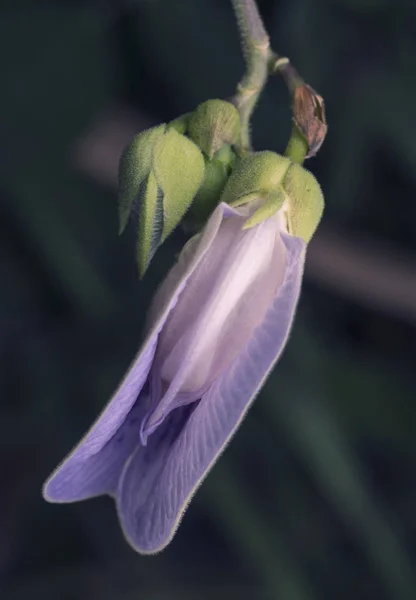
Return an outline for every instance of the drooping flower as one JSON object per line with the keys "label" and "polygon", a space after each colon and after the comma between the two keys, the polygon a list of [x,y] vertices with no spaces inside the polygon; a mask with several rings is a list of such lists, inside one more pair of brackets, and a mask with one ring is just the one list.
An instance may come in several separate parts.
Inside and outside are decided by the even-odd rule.
{"label": "drooping flower", "polygon": [[44,497],[52,502],[73,502],[104,494],[114,496],[121,525],[129,543],[140,553],[154,553],[164,548],[173,537],[183,513],[192,496],[236,430],[271,369],[279,358],[288,338],[300,291],[306,244],[302,238],[287,232],[288,212],[286,205],[260,222],[251,222],[249,229],[243,226],[259,207],[251,201],[235,209],[224,203],[218,205],[202,232],[189,241],[156,295],[150,312],[147,336],[138,355],[111,401],[85,437],[44,485]]}

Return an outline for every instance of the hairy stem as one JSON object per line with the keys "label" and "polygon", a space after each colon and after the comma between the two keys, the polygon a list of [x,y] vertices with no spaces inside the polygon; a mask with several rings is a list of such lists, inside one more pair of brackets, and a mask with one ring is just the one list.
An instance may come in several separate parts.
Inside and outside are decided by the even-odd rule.
{"label": "hairy stem", "polygon": [[292,129],[291,135],[286,148],[284,155],[291,159],[292,162],[298,163],[302,165],[308,153],[309,147],[306,139],[294,122]]}
{"label": "hairy stem", "polygon": [[246,72],[237,87],[237,92],[232,100],[239,111],[241,122],[241,135],[237,150],[242,155],[251,150],[250,129],[250,121],[253,110],[266,83],[268,75],[279,73],[283,78],[288,88],[292,98],[293,130],[285,154],[295,162],[302,164],[305,159],[316,154],[323,142],[327,129],[323,99],[309,86],[302,79],[288,58],[282,57],[271,50],[269,39],[265,29],[255,0],[231,0],[232,2],[241,36],[243,52],[246,64]]}
{"label": "hairy stem", "polygon": [[250,117],[266,82],[269,68],[270,46],[269,38],[266,32],[256,4],[255,0],[232,0],[242,40],[242,46],[246,64],[246,71],[237,88],[237,92],[233,100],[239,111],[241,120],[241,129],[240,152],[244,153],[250,150]]}
{"label": "hairy stem", "polygon": [[303,86],[304,82],[288,58],[284,58],[271,51],[269,55],[268,67],[270,75],[278,73],[282,76],[286,84],[291,95],[293,95],[297,87]]}

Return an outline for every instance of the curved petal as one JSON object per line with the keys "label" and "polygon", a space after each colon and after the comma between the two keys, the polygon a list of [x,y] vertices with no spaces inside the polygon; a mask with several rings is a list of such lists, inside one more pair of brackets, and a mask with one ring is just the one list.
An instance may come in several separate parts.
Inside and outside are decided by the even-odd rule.
{"label": "curved petal", "polygon": [[215,240],[198,268],[194,271],[160,335],[152,373],[152,396],[155,400],[153,409],[143,426],[142,437],[143,443],[147,443],[147,438],[171,411],[183,404],[199,399],[217,377],[226,370],[250,338],[255,328],[263,319],[283,279],[285,269],[286,251],[279,232],[279,215],[275,216],[251,229],[243,229],[248,215],[236,214],[222,221]]}
{"label": "curved petal", "polygon": [[[142,483],[142,449],[138,448],[126,464],[120,479],[117,495],[117,503],[120,521],[127,539],[136,550],[143,553],[153,553],[161,550],[172,539],[184,511],[192,496],[237,428],[270,371],[282,353],[290,332],[299,296],[303,271],[305,244],[303,240],[281,233],[287,252],[287,261],[284,279],[279,291],[263,321],[256,329],[253,336],[228,371],[221,376],[201,399],[168,452],[164,451],[163,458],[152,463],[152,469],[148,468],[148,485],[144,493]],[[185,409],[181,408],[171,414],[180,413]]]}
{"label": "curved petal", "polygon": [[[229,210],[225,205],[219,205],[203,232],[191,240],[181,254],[178,262],[170,272],[157,293],[151,311],[149,332],[141,349],[112,399],[86,435],[72,452],[50,477],[44,485],[43,492],[45,499],[52,502],[70,502],[105,493],[111,493],[124,463],[132,449],[130,444],[112,444],[105,448],[126,419],[147,380],[156,349],[159,334],[188,280],[202,259],[214,240],[224,215]],[[139,424],[136,434],[139,441]]]}
{"label": "curved petal", "polygon": [[72,502],[86,499],[106,493],[111,495],[115,493],[120,475],[126,461],[137,446],[138,440],[138,429],[145,413],[148,399],[145,394],[141,394],[140,399],[133,407],[118,430],[100,451],[87,457],[79,457],[75,453],[63,463],[45,484],[43,494],[48,501],[55,502]]}

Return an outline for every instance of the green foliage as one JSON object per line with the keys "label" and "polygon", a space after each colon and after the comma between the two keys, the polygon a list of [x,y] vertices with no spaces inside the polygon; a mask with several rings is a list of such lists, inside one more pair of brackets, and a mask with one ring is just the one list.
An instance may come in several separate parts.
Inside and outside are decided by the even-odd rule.
{"label": "green foliage", "polygon": [[119,234],[123,232],[127,224],[134,202],[140,198],[141,193],[141,185],[149,176],[151,172],[153,163],[153,150],[157,141],[163,137],[166,127],[165,123],[136,135],[124,151],[120,159],[118,192],[119,196],[119,213],[120,225]]}
{"label": "green foliage", "polygon": [[288,212],[289,230],[292,234],[302,238],[308,243],[311,239],[321,219],[324,207],[324,198],[320,187],[315,177],[308,171],[298,164],[292,164],[289,168],[284,178],[282,185],[288,199]]}
{"label": "green foliage", "polygon": [[168,128],[172,128],[180,134],[184,134],[187,132],[188,128],[189,120],[191,113],[187,113],[187,114],[182,115],[179,117],[168,123]]}
{"label": "green foliage", "polygon": [[211,160],[213,155],[225,145],[231,145],[236,144],[239,139],[240,133],[240,119],[238,111],[234,105],[223,100],[213,99],[205,102],[198,106],[196,110],[192,113],[189,119],[189,136]]}
{"label": "green foliage", "polygon": [[153,166],[158,185],[161,189],[163,194],[163,231],[161,241],[163,242],[181,221],[189,208],[203,180],[205,167],[203,157],[199,149],[191,140],[171,129],[155,144],[153,159]]}
{"label": "green foliage", "polygon": [[273,192],[269,192],[264,199],[263,203],[244,224],[244,229],[250,228],[260,223],[273,215],[282,208],[285,200],[285,194],[281,188]]}
{"label": "green foliage", "polygon": [[270,151],[264,151],[247,155],[236,163],[234,170],[229,179],[222,195],[221,200],[233,206],[238,206],[245,203],[255,197],[266,197],[269,192],[275,191],[279,188],[288,169],[291,163],[289,159]]}
{"label": "green foliage", "polygon": [[144,181],[140,184],[139,195],[140,199],[139,212],[139,226],[137,248],[137,258],[140,277],[143,277],[151,260],[161,241],[163,229],[163,194],[157,183],[154,173],[150,172]]}
{"label": "green foliage", "polygon": [[216,207],[227,180],[228,176],[228,170],[226,165],[222,162],[205,158],[205,173],[203,182],[196,195],[191,207],[189,215],[196,227],[204,225],[212,212]]}
{"label": "green foliage", "polygon": [[138,205],[139,227],[137,249],[139,272],[142,277],[158,247],[180,223],[191,204],[203,180],[205,169],[203,156],[197,146],[178,131],[186,128],[186,115],[172,123],[168,127],[164,124],[145,131],[135,137],[122,154],[119,169],[119,205],[120,233],[124,230],[131,213],[134,203]]}
{"label": "green foliage", "polygon": [[252,227],[281,209],[286,199],[289,231],[293,234],[300,237],[309,242],[317,227],[323,213],[324,203],[322,192],[318,183],[313,175],[297,163],[292,163],[289,158],[267,151],[250,154],[239,160],[227,182],[220,199],[235,207],[254,201],[263,201],[261,205],[247,222],[245,228]]}

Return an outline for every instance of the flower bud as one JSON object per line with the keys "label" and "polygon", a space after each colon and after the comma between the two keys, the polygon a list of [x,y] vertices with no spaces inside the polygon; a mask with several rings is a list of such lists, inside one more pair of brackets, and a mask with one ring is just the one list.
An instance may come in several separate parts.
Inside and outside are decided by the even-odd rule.
{"label": "flower bud", "polygon": [[308,143],[308,151],[307,158],[315,156],[320,148],[325,138],[327,131],[324,102],[322,97],[310,86],[306,84],[302,84],[296,88],[293,94],[293,103],[292,108],[294,121]]}
{"label": "flower bud", "polygon": [[308,243],[312,237],[318,225],[322,215],[324,207],[324,200],[322,192],[318,182],[312,174],[298,164],[292,164],[286,174],[282,186],[287,197],[289,233],[303,239]]}
{"label": "flower bud", "polygon": [[211,157],[226,144],[232,145],[238,142],[240,134],[240,118],[237,108],[229,102],[217,99],[213,99],[205,102],[198,106],[196,110],[191,114],[188,124],[188,135],[210,159]]}

